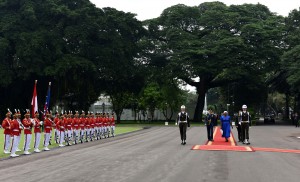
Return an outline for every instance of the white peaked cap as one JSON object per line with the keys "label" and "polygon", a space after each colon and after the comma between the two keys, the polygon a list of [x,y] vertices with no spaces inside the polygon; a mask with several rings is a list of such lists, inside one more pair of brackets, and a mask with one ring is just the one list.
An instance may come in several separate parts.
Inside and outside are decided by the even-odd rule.
{"label": "white peaked cap", "polygon": [[183,105],[181,105],[181,109],[185,109],[185,106]]}
{"label": "white peaked cap", "polygon": [[247,109],[247,105],[243,105],[242,107],[243,109]]}

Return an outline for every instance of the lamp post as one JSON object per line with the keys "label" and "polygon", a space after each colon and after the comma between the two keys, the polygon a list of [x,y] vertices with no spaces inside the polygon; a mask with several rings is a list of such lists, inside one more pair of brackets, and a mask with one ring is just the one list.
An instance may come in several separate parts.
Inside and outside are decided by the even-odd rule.
{"label": "lamp post", "polygon": [[102,108],[102,113],[106,112],[105,111],[105,103],[103,101]]}
{"label": "lamp post", "polygon": [[230,104],[227,104],[227,113],[230,105]]}

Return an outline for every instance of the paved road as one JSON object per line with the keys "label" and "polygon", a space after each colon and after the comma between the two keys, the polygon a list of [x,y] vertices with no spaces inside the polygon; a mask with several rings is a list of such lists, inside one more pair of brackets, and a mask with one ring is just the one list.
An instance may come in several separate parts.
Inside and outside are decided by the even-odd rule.
{"label": "paved road", "polygon": [[[205,144],[206,131],[204,127],[193,127],[188,130],[188,139],[186,147],[180,144],[178,127],[155,127],[150,129],[145,130],[103,141],[92,142],[70,147],[61,148],[38,154],[0,161],[0,182],[37,181],[53,181],[57,182],[64,181],[101,181],[106,182],[110,181],[117,182],[157,182],[164,181],[168,182],[199,181],[225,181],[236,182],[240,181],[247,182],[285,181],[290,182],[298,182],[300,177],[300,154],[260,152],[238,152],[208,151],[190,150],[194,144]],[[294,136],[300,136],[300,129],[289,126],[259,126],[251,128],[251,141],[254,147],[271,147],[295,149],[300,149],[300,140]]]}

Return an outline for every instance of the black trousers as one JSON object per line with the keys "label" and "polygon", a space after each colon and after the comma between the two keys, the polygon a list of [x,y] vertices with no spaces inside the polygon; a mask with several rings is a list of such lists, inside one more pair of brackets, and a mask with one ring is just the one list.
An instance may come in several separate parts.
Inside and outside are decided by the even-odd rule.
{"label": "black trousers", "polygon": [[206,126],[207,128],[207,134],[208,140],[213,140],[213,126],[214,125],[210,124]]}
{"label": "black trousers", "polygon": [[295,126],[298,127],[299,127],[299,121],[296,121],[295,119]]}
{"label": "black trousers", "polygon": [[187,127],[187,123],[179,123],[179,128],[180,132],[181,140],[186,140],[186,135]]}
{"label": "black trousers", "polygon": [[243,141],[242,136],[241,125],[237,125],[237,127],[238,137],[239,141]]}
{"label": "black trousers", "polygon": [[245,139],[249,139],[249,123],[243,123],[242,121],[241,125],[242,139],[243,142]]}

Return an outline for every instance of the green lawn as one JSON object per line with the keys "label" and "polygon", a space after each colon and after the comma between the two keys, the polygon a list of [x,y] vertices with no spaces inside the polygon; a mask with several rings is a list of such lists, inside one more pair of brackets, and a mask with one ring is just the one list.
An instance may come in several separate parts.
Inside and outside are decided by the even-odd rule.
{"label": "green lawn", "polygon": [[[139,130],[143,128],[143,126],[139,125],[128,124],[124,125],[121,124],[120,126],[116,126],[116,135],[117,135],[134,131]],[[3,129],[0,129],[0,159],[3,158],[8,157],[11,155],[9,154],[4,154],[3,149],[4,151],[4,138]],[[49,145],[49,148],[53,148],[58,147],[58,144],[55,143],[53,139],[54,139],[54,130],[52,133],[52,145]],[[22,150],[23,150],[24,142],[24,136],[22,131],[22,135],[19,148]],[[44,134],[42,134],[41,139],[40,145],[39,149],[42,150],[43,148]],[[31,146],[31,150],[28,151],[33,152],[34,148],[33,149],[34,139],[34,135],[32,135]],[[16,152],[16,154],[23,154],[23,151],[19,152]]]}

